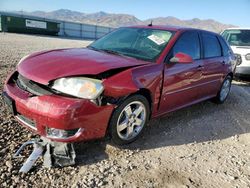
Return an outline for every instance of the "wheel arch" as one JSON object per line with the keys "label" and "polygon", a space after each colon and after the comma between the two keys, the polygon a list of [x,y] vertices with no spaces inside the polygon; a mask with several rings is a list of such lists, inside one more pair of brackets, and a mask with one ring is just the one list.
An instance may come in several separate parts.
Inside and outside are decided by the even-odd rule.
{"label": "wheel arch", "polygon": [[[150,120],[151,111],[150,106],[151,106],[149,100],[151,100],[150,97],[150,93],[147,89],[141,88],[143,89],[140,89],[136,92],[130,94],[125,97],[120,98],[120,100],[116,102],[117,107],[114,109],[110,118],[106,133],[106,136],[111,136],[108,138],[111,138],[116,144],[120,145],[118,141],[117,143],[117,131],[116,127],[114,130],[114,126],[117,126],[117,123],[119,120],[120,115],[123,111],[127,105],[129,105],[133,102],[139,102],[144,104],[146,110],[148,115],[145,116],[145,124],[142,126],[146,126],[147,125],[149,120]],[[137,136],[131,140],[126,143],[125,144],[129,143],[133,141],[137,138]]]}
{"label": "wheel arch", "polygon": [[138,94],[144,96],[148,101],[150,108],[150,116],[149,116],[151,119],[152,109],[152,105],[153,107],[152,102],[153,102],[152,99],[152,95],[149,89],[144,88],[140,88],[138,91],[130,95],[133,95]]}
{"label": "wheel arch", "polygon": [[[150,113],[149,115],[149,119],[151,119],[152,112],[153,108],[153,104],[152,95],[150,90],[146,88],[139,88],[136,92],[128,94],[128,95],[121,97],[114,103],[118,106],[124,101],[130,97],[134,95],[143,95],[141,96],[145,97],[149,104]],[[114,109],[110,117],[108,125],[106,132],[106,136],[110,134],[110,122],[111,118],[113,115],[115,111],[115,109]]]}

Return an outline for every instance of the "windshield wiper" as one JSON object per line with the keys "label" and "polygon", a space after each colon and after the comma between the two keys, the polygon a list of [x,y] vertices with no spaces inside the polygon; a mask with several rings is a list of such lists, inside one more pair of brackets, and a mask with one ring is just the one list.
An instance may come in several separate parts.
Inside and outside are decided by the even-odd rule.
{"label": "windshield wiper", "polygon": [[124,57],[131,58],[131,57],[119,52],[109,49],[101,49],[99,50],[107,53],[116,55]]}
{"label": "windshield wiper", "polygon": [[88,46],[85,48],[91,49],[96,51],[100,51],[98,49],[92,46]]}
{"label": "windshield wiper", "polygon": [[[107,53],[116,55],[129,58],[138,59],[139,59],[139,58],[126,54],[121,53],[110,49],[99,49],[92,46],[87,46],[87,48],[97,51],[102,52],[106,52]],[[140,58],[140,60],[149,60],[146,58]]]}
{"label": "windshield wiper", "polygon": [[102,51],[112,54],[118,55],[122,55],[122,54],[116,51],[108,49],[101,49]]}
{"label": "windshield wiper", "polygon": [[108,53],[117,55],[124,56],[124,55],[116,51],[115,51],[108,49],[99,49],[92,46],[87,46],[88,49],[91,49],[97,51],[102,51]]}

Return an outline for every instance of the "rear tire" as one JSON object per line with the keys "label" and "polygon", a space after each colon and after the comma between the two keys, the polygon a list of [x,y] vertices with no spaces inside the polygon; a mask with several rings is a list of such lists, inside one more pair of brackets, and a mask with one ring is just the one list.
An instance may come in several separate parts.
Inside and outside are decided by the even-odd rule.
{"label": "rear tire", "polygon": [[136,140],[142,133],[149,120],[150,112],[149,102],[148,101],[144,96],[136,94],[129,97],[120,104],[114,111],[110,121],[109,127],[109,131],[111,136],[112,142],[118,145],[121,145],[128,144]]}
{"label": "rear tire", "polygon": [[231,86],[232,78],[229,74],[224,80],[220,89],[217,95],[213,100],[213,102],[218,103],[216,104],[221,104],[225,102],[230,92]]}

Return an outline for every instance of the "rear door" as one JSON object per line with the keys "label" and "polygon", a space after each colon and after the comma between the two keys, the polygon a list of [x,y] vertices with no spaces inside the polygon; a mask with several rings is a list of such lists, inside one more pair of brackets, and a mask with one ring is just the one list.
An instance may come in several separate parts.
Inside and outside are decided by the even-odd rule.
{"label": "rear door", "polygon": [[204,86],[202,90],[200,90],[202,96],[206,97],[209,96],[213,97],[212,96],[216,95],[221,85],[225,70],[226,66],[226,61],[223,56],[223,52],[218,38],[215,34],[201,31],[201,35],[203,46],[203,57],[204,61],[203,78],[203,82]]}
{"label": "rear door", "polygon": [[225,66],[225,71],[224,75],[226,76],[228,73],[229,72],[234,72],[236,67],[237,63],[241,63],[241,57],[240,59],[236,58],[232,50],[225,40],[222,36],[220,36],[218,37],[222,48],[224,59],[225,62],[227,66]]}

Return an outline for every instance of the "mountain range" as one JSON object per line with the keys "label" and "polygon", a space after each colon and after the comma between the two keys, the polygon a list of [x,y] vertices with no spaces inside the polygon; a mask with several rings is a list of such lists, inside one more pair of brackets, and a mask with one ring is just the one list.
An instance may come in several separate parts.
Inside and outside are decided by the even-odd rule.
{"label": "mountain range", "polygon": [[158,25],[173,25],[180,26],[197,28],[204,29],[216,32],[219,32],[226,28],[231,27],[237,27],[230,24],[224,24],[214,20],[210,19],[203,20],[196,18],[188,20],[182,20],[172,16],[162,17],[151,18],[146,20],[141,20],[132,15],[126,14],[116,14],[104,12],[102,11],[88,14],[76,11],[65,9],[60,9],[53,11],[49,12],[39,11],[29,12],[17,11],[17,13],[25,14],[35,16],[48,18],[67,21],[84,23],[89,24],[100,25],[110,27],[116,27],[134,25],[141,25],[148,24],[152,21],[153,24]]}

